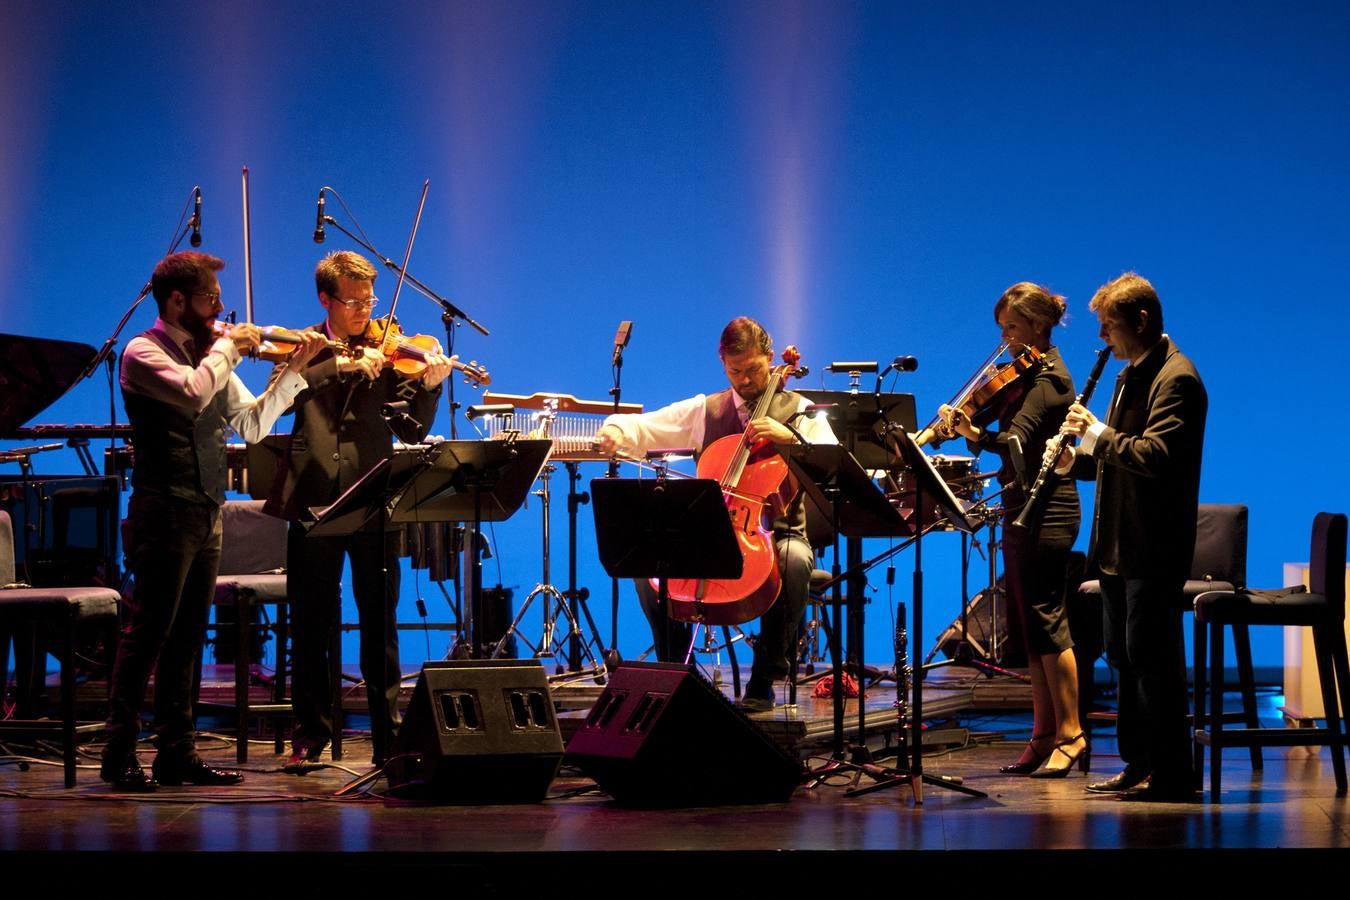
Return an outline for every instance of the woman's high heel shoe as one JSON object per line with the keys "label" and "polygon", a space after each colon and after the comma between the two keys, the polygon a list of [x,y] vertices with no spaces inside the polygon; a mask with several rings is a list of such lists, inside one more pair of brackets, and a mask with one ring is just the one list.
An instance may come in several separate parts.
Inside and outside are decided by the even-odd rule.
{"label": "woman's high heel shoe", "polygon": [[[1085,773],[1089,771],[1090,765],[1090,744],[1086,738],[1085,733],[1080,731],[1077,735],[1072,738],[1057,742],[1051,752],[1050,759],[1057,753],[1067,759],[1067,763],[1062,767],[1053,767],[1048,765],[1031,773],[1029,777],[1038,778],[1057,778],[1066,777],[1075,764]],[[1080,740],[1084,741],[1082,748],[1075,753],[1070,750]]]}
{"label": "woman's high heel shoe", "polygon": [[1049,750],[1043,752],[1039,749],[1038,742],[1053,739],[1054,734],[1044,734],[1042,735],[1035,735],[1028,741],[1027,748],[1032,754],[1032,759],[1016,762],[1012,764],[1001,766],[999,770],[1002,774],[1024,776],[1029,775],[1034,772],[1054,753],[1055,745],[1051,746]]}

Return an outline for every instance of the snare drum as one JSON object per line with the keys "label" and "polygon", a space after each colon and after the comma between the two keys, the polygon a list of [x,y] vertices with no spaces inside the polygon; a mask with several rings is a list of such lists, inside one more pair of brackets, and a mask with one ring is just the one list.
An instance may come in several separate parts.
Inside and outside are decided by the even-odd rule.
{"label": "snare drum", "polygon": [[[976,458],[965,456],[951,456],[938,454],[929,458],[935,470],[965,507],[970,506],[982,496],[985,478],[979,475]],[[892,478],[896,488],[889,496],[891,503],[908,519],[912,517],[916,486],[913,472],[906,470],[895,474]],[[932,525],[939,517],[936,501],[926,497],[922,526]]]}
{"label": "snare drum", "polygon": [[[977,500],[982,494],[985,479],[979,476],[976,458],[966,456],[950,456],[941,454],[930,457],[930,461],[937,473],[959,499]],[[913,472],[906,470],[898,473],[894,479],[897,486],[897,493],[913,495],[915,489]]]}

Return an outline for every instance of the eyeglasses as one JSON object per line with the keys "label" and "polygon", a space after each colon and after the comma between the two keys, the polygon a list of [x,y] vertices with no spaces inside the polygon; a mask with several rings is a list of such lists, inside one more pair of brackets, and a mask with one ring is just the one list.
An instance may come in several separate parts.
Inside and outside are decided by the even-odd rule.
{"label": "eyeglasses", "polygon": [[380,302],[378,297],[373,296],[365,300],[350,299],[346,300],[335,298],[334,302],[340,304],[350,310],[371,310]]}
{"label": "eyeglasses", "polygon": [[197,291],[193,293],[192,297],[200,296],[205,297],[213,304],[220,300],[221,293],[218,289],[213,291]]}

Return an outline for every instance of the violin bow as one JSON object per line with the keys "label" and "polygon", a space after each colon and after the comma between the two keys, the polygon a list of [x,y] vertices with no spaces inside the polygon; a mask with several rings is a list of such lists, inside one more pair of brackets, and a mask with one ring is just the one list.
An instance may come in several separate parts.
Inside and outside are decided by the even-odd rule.
{"label": "violin bow", "polygon": [[249,178],[250,174],[248,166],[243,166],[241,175],[242,195],[242,215],[244,258],[245,322],[250,324],[254,322],[254,314],[252,284],[251,255],[250,189]]}
{"label": "violin bow", "polygon": [[[399,275],[388,314],[390,326],[394,320],[394,315],[402,287],[406,278],[408,264],[420,223],[429,186],[429,179],[425,179],[421,193],[416,214],[408,240],[403,261],[399,269]],[[385,330],[386,338],[389,333],[388,325]]]}

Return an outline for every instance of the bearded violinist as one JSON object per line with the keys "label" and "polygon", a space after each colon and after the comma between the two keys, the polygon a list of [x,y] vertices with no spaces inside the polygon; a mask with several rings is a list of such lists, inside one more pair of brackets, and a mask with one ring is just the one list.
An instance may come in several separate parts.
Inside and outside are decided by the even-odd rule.
{"label": "bearded violinist", "polygon": [[[772,398],[767,417],[750,419],[751,411],[768,386],[773,360],[772,339],[758,322],[741,316],[724,327],[719,343],[719,356],[730,387],[716,394],[695,396],[647,413],[611,415],[594,437],[602,452],[635,455],[660,447],[691,447],[700,453],[720,438],[744,433],[749,442],[765,440],[778,446],[798,442],[798,433],[810,443],[835,443],[835,438],[826,420],[802,416],[809,401],[792,391],[782,391]],[[806,537],[805,502],[800,489],[775,511],[772,530],[782,582],[778,599],[760,619],[760,634],[754,648],[754,661],[741,703],[749,711],[771,710],[775,704],[774,681],[789,674],[789,654],[795,652],[797,630],[806,602],[814,556]],[[639,598],[651,628],[658,657],[663,661],[683,661],[691,642],[691,624],[674,620],[658,604],[657,595],[646,581],[638,582]]]}
{"label": "bearded violinist", "polygon": [[[136,454],[128,516],[128,558],[136,579],[112,674],[107,742],[102,755],[101,778],[120,791],[148,792],[160,785],[231,785],[243,781],[242,773],[209,767],[196,752],[192,705],[194,680],[220,560],[222,531],[220,510],[225,490],[225,429],[227,424],[248,441],[259,441],[302,388],[308,365],[324,343],[321,336],[307,331],[288,361],[278,367],[266,392],[256,399],[233,372],[244,352],[258,348],[261,334],[255,325],[234,325],[218,337],[214,328],[223,304],[217,273],[225,265],[219,258],[198,252],[182,252],[164,258],[155,268],[150,284],[160,313],[153,327],[129,342],[121,363],[120,381]],[[143,771],[134,753],[150,672],[155,672],[154,728],[158,750],[150,776]]]}

